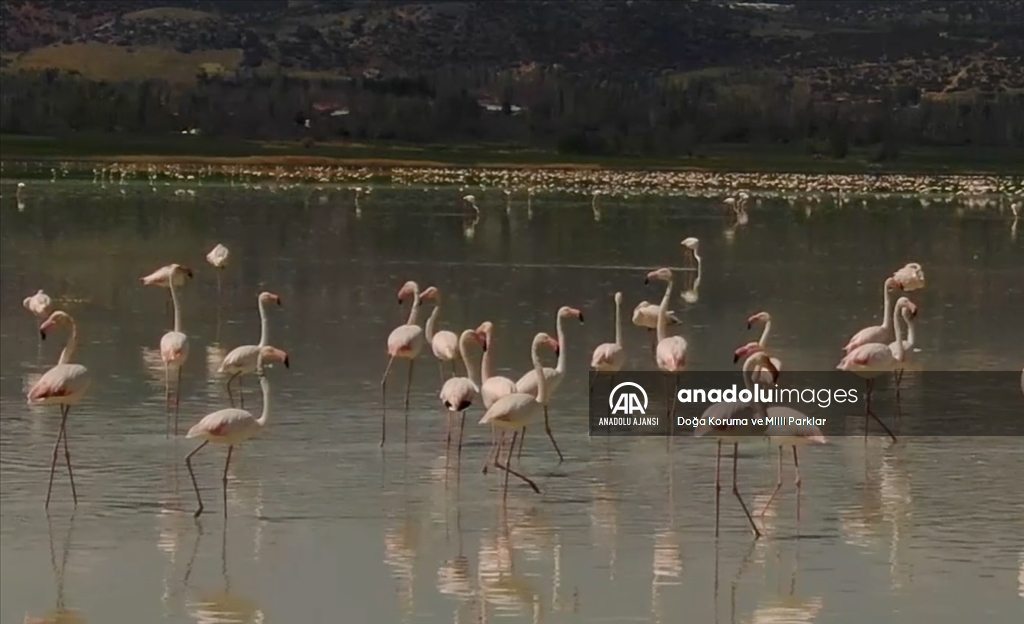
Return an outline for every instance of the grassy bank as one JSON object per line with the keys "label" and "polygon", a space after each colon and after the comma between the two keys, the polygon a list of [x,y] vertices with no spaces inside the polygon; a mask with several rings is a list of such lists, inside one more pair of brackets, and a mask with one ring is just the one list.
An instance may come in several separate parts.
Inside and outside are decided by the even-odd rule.
{"label": "grassy bank", "polygon": [[129,162],[162,164],[243,164],[257,166],[341,165],[378,167],[421,166],[669,169],[694,169],[714,171],[742,171],[829,173],[887,172],[892,173],[991,173],[1020,174],[1019,162],[1024,162],[1024,149],[982,149],[978,148],[906,149],[897,160],[883,163],[870,162],[875,150],[852,150],[844,160],[815,156],[804,149],[786,146],[730,145],[701,146],[693,156],[672,158],[570,155],[547,151],[496,145],[415,145],[391,143],[331,142],[305,146],[296,141],[246,141],[175,135],[167,137],[126,137],[122,135],[76,135],[60,138],[2,134],[0,138],[0,159],[12,161],[39,160],[85,160],[101,162]]}

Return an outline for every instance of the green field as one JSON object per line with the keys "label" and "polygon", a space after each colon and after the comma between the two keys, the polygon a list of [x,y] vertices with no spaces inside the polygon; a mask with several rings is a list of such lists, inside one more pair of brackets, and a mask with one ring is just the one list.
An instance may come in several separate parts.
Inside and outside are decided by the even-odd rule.
{"label": "green field", "polygon": [[1024,149],[981,149],[975,148],[907,149],[894,161],[874,163],[871,158],[876,149],[852,150],[843,160],[813,155],[803,149],[780,146],[741,145],[703,145],[691,156],[668,158],[588,156],[501,145],[417,145],[393,143],[333,142],[305,146],[297,141],[260,142],[173,135],[166,137],[130,137],[111,135],[77,135],[61,138],[0,134],[0,160],[94,160],[100,162],[129,161],[139,163],[198,163],[271,165],[432,166],[494,167],[590,167],[644,169],[694,169],[716,171],[743,171],[829,173],[885,172],[890,173],[990,173],[1021,174],[1020,162],[1024,162]]}

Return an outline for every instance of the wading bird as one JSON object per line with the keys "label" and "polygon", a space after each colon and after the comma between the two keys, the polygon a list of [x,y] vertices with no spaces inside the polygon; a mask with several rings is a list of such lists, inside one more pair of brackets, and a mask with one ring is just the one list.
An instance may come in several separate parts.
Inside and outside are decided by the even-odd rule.
{"label": "wading bird", "polygon": [[477,331],[467,329],[458,337],[459,352],[467,370],[467,377],[452,377],[443,383],[439,396],[446,410],[446,455],[450,447],[451,441],[451,423],[453,415],[461,414],[457,447],[457,456],[460,463],[465,421],[465,412],[473,403],[480,391],[476,378],[476,364],[470,359],[468,350],[471,342],[476,342],[486,351],[486,341]]}
{"label": "wading bird", "polygon": [[[172,280],[175,287],[179,288],[184,286],[187,279],[192,279],[194,275],[192,270],[188,266],[174,264],[170,264],[162,267],[145,276],[140,278],[140,282],[145,286],[156,286],[169,289]],[[166,304],[168,313],[171,313],[172,300],[168,299]],[[180,270],[176,272],[171,269],[175,266],[180,267]]]}
{"label": "wading bird", "polygon": [[413,296],[412,306],[407,322],[393,330],[387,340],[387,349],[389,360],[380,383],[382,412],[380,447],[384,446],[386,434],[386,383],[396,358],[408,360],[407,378],[404,403],[406,434],[408,425],[409,397],[415,359],[423,347],[423,331],[419,324],[419,308],[422,301],[432,298],[436,292],[436,288],[429,287],[421,293],[416,282],[408,281],[398,290],[398,303],[402,304],[406,296]]}
{"label": "wading bird", "polygon": [[[591,370],[598,372],[607,372],[612,373],[610,387],[614,387],[614,373],[620,371],[625,362],[625,352],[623,345],[621,313],[622,299],[622,293],[617,291],[614,295],[615,311],[615,341],[611,343],[604,343],[597,346],[594,350],[591,360]],[[593,383],[591,382],[591,393]]]}
{"label": "wading bird", "polygon": [[34,295],[27,297],[23,300],[23,307],[39,320],[44,320],[50,315],[52,304],[52,299],[40,288]]}
{"label": "wading bird", "polygon": [[228,265],[230,253],[227,247],[219,243],[211,249],[206,256],[206,261],[217,270],[217,281],[218,295],[221,290],[222,277],[221,276],[222,272]]}
{"label": "wading bird", "polygon": [[673,274],[669,268],[660,268],[647,274],[644,281],[646,285],[652,280],[661,280],[666,282],[666,288],[661,303],[656,331],[657,343],[655,349],[655,360],[659,369],[673,374],[675,388],[670,396],[666,391],[666,405],[671,406],[670,418],[674,415],[675,405],[673,398],[678,390],[678,373],[684,370],[686,366],[687,342],[682,336],[667,336],[668,316],[668,307],[673,287]]}
{"label": "wading bird", "polygon": [[174,433],[178,432],[178,412],[180,405],[181,369],[187,360],[189,352],[189,344],[187,335],[183,333],[180,306],[177,293],[176,278],[178,274],[187,274],[188,269],[176,264],[172,264],[169,282],[173,311],[173,329],[163,335],[160,341],[160,355],[164,364],[165,378],[165,397],[167,409],[171,408],[171,370],[175,372],[176,378],[174,396]]}
{"label": "wading bird", "polygon": [[446,377],[443,363],[448,362],[451,367],[451,377],[455,377],[457,373],[456,368],[456,360],[460,357],[459,338],[454,332],[446,330],[434,331],[440,317],[441,303],[441,295],[439,290],[435,289],[434,307],[425,324],[424,331],[427,340],[430,344],[434,356],[438,361],[441,383],[444,384]]}
{"label": "wading bird", "polygon": [[[485,409],[489,409],[496,401],[502,397],[516,392],[516,386],[514,381],[507,377],[494,375],[492,360],[494,352],[493,335],[493,322],[485,321],[475,330],[484,337],[484,351],[481,363],[481,381],[480,394]],[[490,450],[483,466],[482,473],[487,474],[491,458],[498,443],[498,436],[497,429],[492,426],[492,437]]]}
{"label": "wading bird", "polygon": [[85,366],[70,362],[76,351],[78,339],[77,326],[73,318],[65,312],[60,310],[54,312],[41,325],[39,329],[40,338],[45,340],[46,332],[56,326],[64,324],[70,326],[70,333],[57,364],[40,377],[27,393],[28,403],[38,405],[58,404],[61,410],[61,422],[57,438],[52,453],[48,487],[45,506],[49,505],[58,453],[62,440],[74,502],[77,506],[77,494],[75,486],[66,430],[67,419],[71,406],[77,404],[85,394],[91,383],[91,375]]}
{"label": "wading bird", "polygon": [[881,325],[867,327],[859,331],[850,338],[843,350],[847,354],[862,345],[874,343],[883,343],[887,344],[893,340],[893,312],[891,300],[891,292],[901,287],[899,283],[894,277],[888,277],[883,284],[883,320]]}
{"label": "wading bird", "polygon": [[[245,345],[237,347],[227,354],[218,369],[218,373],[230,375],[225,384],[231,406],[235,407],[231,386],[232,382],[237,379],[240,407],[244,408],[244,401],[241,375],[256,372],[256,363],[261,350],[269,344],[269,323],[266,310],[267,303],[276,303],[280,308],[283,304],[280,297],[275,293],[264,291],[259,294],[257,299],[260,322],[260,339],[258,345]],[[288,355],[283,351],[272,347],[263,353],[264,361],[275,360],[282,361],[286,368],[290,367]]]}

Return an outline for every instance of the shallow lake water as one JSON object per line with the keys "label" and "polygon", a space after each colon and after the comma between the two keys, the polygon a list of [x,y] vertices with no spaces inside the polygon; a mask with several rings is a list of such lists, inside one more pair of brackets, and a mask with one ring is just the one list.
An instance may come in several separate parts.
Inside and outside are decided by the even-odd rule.
{"label": "shallow lake water", "polygon": [[[31,181],[20,199],[9,180],[0,187],[0,294],[0,622],[162,622],[786,622],[1020,622],[1024,612],[1024,438],[839,436],[801,450],[802,494],[797,501],[788,462],[781,497],[760,522],[765,537],[755,541],[727,484],[722,493],[722,535],[714,538],[714,443],[692,439],[587,437],[587,371],[592,348],[614,338],[612,292],[622,290],[626,315],[639,300],[659,301],[663,288],[642,282],[650,268],[686,265],[679,240],[698,236],[704,269],[695,290],[692,271],[679,272],[692,300],[675,299],[694,370],[729,370],[735,346],[757,338],[745,319],[760,309],[773,314],[772,350],[790,370],[829,370],[852,332],[879,321],[883,277],[910,260],[925,265],[927,288],[910,294],[919,307],[916,366],[922,370],[1019,371],[1024,359],[1024,245],[1004,210],[907,198],[860,198],[839,208],[825,200],[765,200],[750,207],[748,223],[737,226],[718,198],[602,198],[598,219],[588,197],[548,194],[513,197],[511,214],[499,189],[376,188],[356,212],[350,192],[291,189]],[[498,372],[516,378],[529,368],[528,342],[536,331],[555,332],[554,313],[561,304],[581,308],[586,322],[566,324],[567,375],[551,404],[552,428],[566,458],[561,464],[539,427],[532,428],[520,464],[542,489],[540,496],[513,481],[503,505],[499,476],[479,473],[491,437],[471,407],[460,466],[446,465],[437,365],[427,348],[416,362],[406,436],[402,408],[403,367],[389,382],[388,443],[379,449],[380,382],[388,333],[409,314],[394,296],[409,278],[443,292],[441,327],[458,331],[491,319]],[[228,405],[218,366],[227,349],[258,341],[257,292],[279,293],[284,306],[269,309],[271,343],[288,351],[291,367],[268,370],[274,407],[266,431],[234,451],[223,519],[220,487],[226,449],[210,445],[194,461],[207,512],[194,521],[195,498],[183,456],[195,446],[182,433],[206,413]],[[49,514],[43,511],[49,459],[60,421],[57,407],[27,407],[24,392],[57,359],[65,331],[52,331],[44,343],[21,300],[42,287],[79,322],[78,358],[94,375],[90,395],[71,410],[67,429],[80,503],[74,510],[65,468],[59,462]],[[139,277],[171,261],[192,266],[196,277],[182,289],[183,326],[192,348],[182,376],[180,436],[168,438],[159,339],[170,326],[166,290],[140,286]],[[776,481],[773,448],[751,442],[741,455],[740,486],[749,504],[760,509]],[[647,332],[625,325],[629,369],[654,369]],[[231,263],[218,277],[203,256],[218,241],[231,249]],[[483,213],[475,223],[459,198],[473,192]],[[258,383],[248,378],[246,406],[259,409]]]}

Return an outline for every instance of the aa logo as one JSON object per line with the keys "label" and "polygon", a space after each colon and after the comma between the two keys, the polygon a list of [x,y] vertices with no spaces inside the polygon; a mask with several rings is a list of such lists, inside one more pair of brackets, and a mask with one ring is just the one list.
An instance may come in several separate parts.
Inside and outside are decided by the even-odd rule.
{"label": "aa logo", "polygon": [[627,381],[618,384],[611,391],[609,397],[609,405],[612,415],[619,414],[632,415],[637,414],[644,415],[648,406],[648,397],[646,392],[639,384]]}

